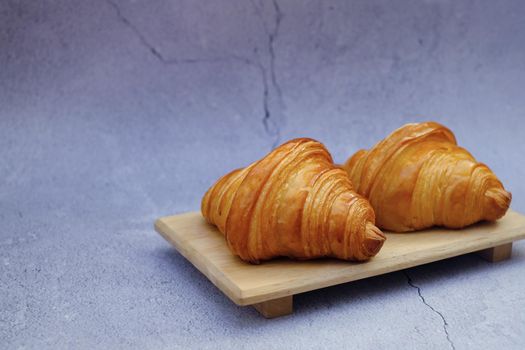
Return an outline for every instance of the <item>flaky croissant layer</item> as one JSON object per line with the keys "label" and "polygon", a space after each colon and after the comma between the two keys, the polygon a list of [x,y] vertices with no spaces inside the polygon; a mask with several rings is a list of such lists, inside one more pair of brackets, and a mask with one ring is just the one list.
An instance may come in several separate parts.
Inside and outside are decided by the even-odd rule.
{"label": "flaky croissant layer", "polygon": [[312,139],[301,138],[289,141],[270,152],[267,156],[243,169],[235,170],[219,179],[206,193],[202,201],[201,212],[208,222],[217,226],[220,232],[224,234],[230,250],[244,260],[254,263],[280,256],[286,256],[299,259],[309,259],[321,257],[333,257],[341,259],[361,261],[366,260],[378,253],[385,239],[381,231],[374,225],[375,219],[374,213],[368,201],[354,192],[350,181],[345,171],[334,166],[331,156],[322,144]]}
{"label": "flaky croissant layer", "polygon": [[457,145],[454,134],[447,128],[435,122],[427,122],[416,124],[408,124],[396,130],[369,150],[360,150],[347,160],[344,166],[358,192],[369,200],[376,213],[378,226],[383,229],[401,232],[417,230],[436,225],[452,228],[460,228],[482,220],[496,220],[505,214],[511,202],[511,193],[506,191],[502,184],[490,169],[485,165],[476,161],[470,153]]}

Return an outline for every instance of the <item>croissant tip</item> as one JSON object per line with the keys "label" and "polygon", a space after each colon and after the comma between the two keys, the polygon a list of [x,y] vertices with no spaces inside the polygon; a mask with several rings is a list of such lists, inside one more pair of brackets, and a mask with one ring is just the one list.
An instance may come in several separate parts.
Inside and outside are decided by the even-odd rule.
{"label": "croissant tip", "polygon": [[367,252],[369,256],[374,256],[378,253],[386,239],[386,237],[380,229],[371,222],[369,220],[366,224],[364,245]]}
{"label": "croissant tip", "polygon": [[484,209],[486,216],[487,220],[495,220],[501,218],[505,214],[509,207],[512,199],[512,194],[502,188],[498,187],[490,188],[485,192],[485,204]]}

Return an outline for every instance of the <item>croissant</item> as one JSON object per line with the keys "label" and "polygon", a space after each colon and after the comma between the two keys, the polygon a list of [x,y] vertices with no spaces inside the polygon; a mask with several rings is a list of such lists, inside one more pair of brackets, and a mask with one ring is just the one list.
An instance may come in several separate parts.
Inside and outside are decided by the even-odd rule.
{"label": "croissant", "polygon": [[321,257],[332,257],[346,260],[363,261],[375,256],[382,246],[386,236],[374,225],[375,215],[368,201],[354,192],[347,174],[343,169],[334,165],[330,154],[322,144],[312,139],[300,138],[285,143],[275,149],[263,158],[245,168],[235,170],[219,179],[206,193],[202,199],[201,210],[202,214],[209,223],[214,224],[225,237],[231,252],[247,262],[255,263],[281,256],[299,259],[309,259]]}
{"label": "croissant", "polygon": [[454,134],[447,128],[435,122],[426,122],[417,124],[408,124],[396,130],[369,150],[360,150],[347,160],[343,167],[348,173],[358,193],[368,198],[376,213],[378,226],[383,229],[399,232],[418,230],[436,225],[451,228],[460,228],[482,220],[492,221],[502,217],[510,206],[511,194],[504,189],[502,184],[495,175],[486,165],[477,162],[467,150],[458,146]]}

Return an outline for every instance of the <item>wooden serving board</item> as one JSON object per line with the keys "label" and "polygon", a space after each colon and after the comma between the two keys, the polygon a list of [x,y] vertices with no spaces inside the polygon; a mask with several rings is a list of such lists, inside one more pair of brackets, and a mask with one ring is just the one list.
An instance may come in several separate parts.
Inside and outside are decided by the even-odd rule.
{"label": "wooden serving board", "polygon": [[212,225],[207,224],[199,212],[193,212],[160,218],[155,223],[155,229],[212,282],[234,302],[239,305],[252,305],[266,317],[282,316],[292,312],[293,295],[308,291],[374,276],[477,251],[484,258],[493,262],[510,258],[513,241],[525,238],[525,216],[510,210],[505,217],[494,223],[480,223],[461,230],[431,229],[413,233],[386,233],[387,239],[383,247],[377,256],[365,263],[354,263],[331,259],[322,259],[306,261],[297,261],[285,258],[273,260],[256,265],[245,263],[229,251],[223,235]]}

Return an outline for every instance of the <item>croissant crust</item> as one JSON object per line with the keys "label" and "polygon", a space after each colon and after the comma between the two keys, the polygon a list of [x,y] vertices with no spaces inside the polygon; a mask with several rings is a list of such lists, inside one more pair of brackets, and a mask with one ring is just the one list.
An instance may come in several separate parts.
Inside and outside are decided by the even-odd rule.
{"label": "croissant crust", "polygon": [[321,257],[333,257],[346,260],[365,261],[378,253],[386,237],[374,224],[375,218],[374,213],[368,201],[353,191],[351,183],[345,171],[335,166],[329,153],[321,143],[311,139],[302,138],[289,141],[275,149],[262,159],[242,169],[235,170],[219,179],[206,193],[202,200],[201,211],[208,222],[215,225],[224,236],[231,251],[245,261],[254,263],[280,256],[285,256],[298,259],[309,259]]}
{"label": "croissant crust", "polygon": [[506,191],[502,184],[492,171],[484,164],[477,162],[467,150],[458,146],[454,135],[449,129],[435,122],[426,122],[417,124],[408,124],[396,130],[369,150],[360,150],[347,160],[343,167],[348,173],[358,193],[368,198],[376,213],[378,226],[383,229],[401,232],[417,230],[436,225],[452,228],[460,228],[482,220],[496,220],[505,214],[511,202],[511,193]]}

